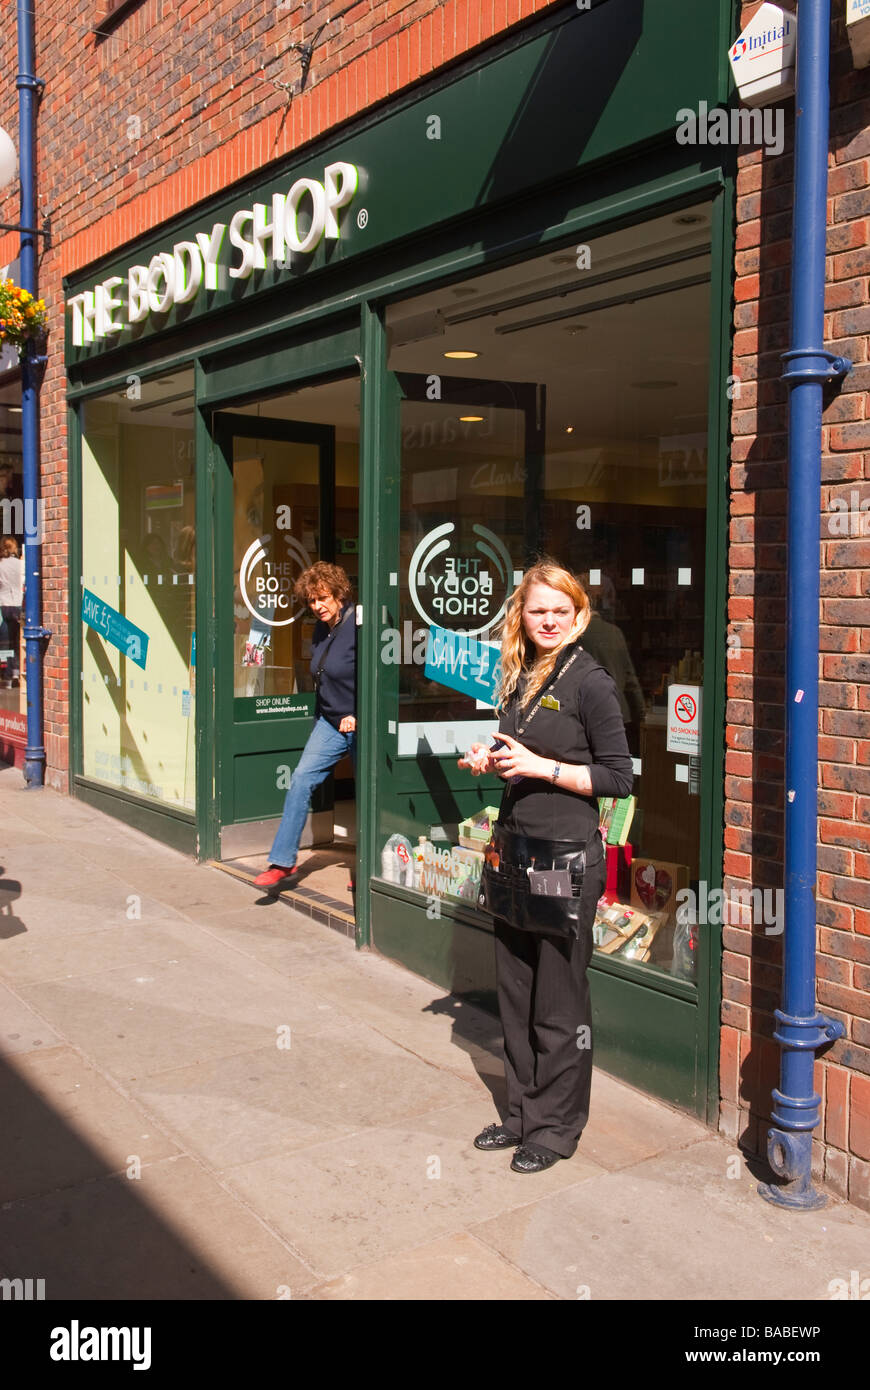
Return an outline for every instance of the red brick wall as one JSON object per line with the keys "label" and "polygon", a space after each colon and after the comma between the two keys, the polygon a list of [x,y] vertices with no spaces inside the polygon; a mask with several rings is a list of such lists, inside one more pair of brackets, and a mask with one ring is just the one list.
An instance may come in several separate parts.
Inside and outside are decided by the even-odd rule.
{"label": "red brick wall", "polygon": [[[851,357],[856,366],[824,413],[822,434],[819,785],[817,1002],[823,1011],[845,1022],[847,1036],[820,1056],[814,1071],[825,1117],[814,1142],[815,1176],[841,1195],[870,1210],[870,640],[870,511],[851,518],[830,507],[834,498],[870,502],[870,364],[866,335],[870,325],[870,76],[854,69],[840,4],[832,28],[827,278],[825,332],[827,347]],[[779,354],[788,347],[793,157],[793,101],[787,107],[788,144],[780,157],[751,151],[739,159],[733,365],[742,387],[732,411],[729,632],[741,640],[729,654],[726,774],[725,887],[783,885],[784,678],[787,397]],[[772,1087],[778,1084],[779,1048],[772,1040],[773,1011],[780,1003],[782,937],[730,924],[724,930],[720,1128],[764,1154]],[[838,535],[838,528],[859,525],[864,534]],[[758,7],[745,6],[744,24]]]}
{"label": "red brick wall", "polygon": [[[271,0],[260,7],[234,0],[143,0],[94,31],[106,7],[95,0],[40,0],[36,15],[36,75],[47,83],[38,117],[39,211],[53,213],[53,247],[40,258],[39,289],[50,313],[49,361],[41,396],[41,471],[46,531],[43,553],[44,625],[53,631],[45,666],[47,782],[66,791],[68,766],[67,455],[61,278],[260,168],[284,157],[331,129],[562,0],[362,0],[348,9],[348,0]],[[8,0],[0,33],[0,68],[9,78],[0,88],[0,124],[17,140],[17,38],[13,4]],[[305,89],[300,91],[301,60],[289,44],[315,42]],[[10,263],[19,253],[16,234],[0,234],[0,264]],[[18,221],[17,198],[0,194],[0,221]]]}

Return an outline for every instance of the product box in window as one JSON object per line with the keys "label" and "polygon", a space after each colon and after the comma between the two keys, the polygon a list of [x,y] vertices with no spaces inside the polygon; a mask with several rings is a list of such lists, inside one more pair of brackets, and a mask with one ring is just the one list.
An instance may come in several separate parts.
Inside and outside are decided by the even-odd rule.
{"label": "product box in window", "polygon": [[492,826],[498,817],[499,807],[487,806],[460,823],[458,829],[459,845],[467,849],[483,851],[490,838]]}
{"label": "product box in window", "polygon": [[608,901],[604,897],[599,900],[593,927],[593,941],[595,948],[602,954],[614,955],[623,951],[640,933],[645,932],[650,920],[648,914],[629,904]]}
{"label": "product box in window", "polygon": [[634,858],[631,867],[630,903],[649,915],[664,914],[665,920],[674,918],[678,907],[676,896],[679,891],[688,887],[689,879],[689,866],[666,861],[654,859],[641,855]]}
{"label": "product box in window", "polygon": [[643,963],[656,959],[658,944],[664,942],[669,920],[667,912],[650,914],[641,928],[623,947],[618,953],[619,959],[635,961]]}

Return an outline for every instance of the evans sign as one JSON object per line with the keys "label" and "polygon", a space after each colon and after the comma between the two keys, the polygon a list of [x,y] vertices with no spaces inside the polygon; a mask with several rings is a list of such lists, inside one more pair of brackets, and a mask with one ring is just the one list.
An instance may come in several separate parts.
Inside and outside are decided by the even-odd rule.
{"label": "evans sign", "polygon": [[359,185],[358,166],[340,160],[325,167],[323,181],[305,177],[297,179],[286,194],[275,193],[270,204],[258,203],[235,212],[228,223],[216,222],[208,232],[196,232],[194,240],[183,240],[151,257],[149,265],[132,265],[125,276],[115,275],[67,300],[72,316],[72,343],[78,347],[117,336],[128,327],[169,311],[173,306],[193,302],[201,292],[227,288],[228,281],[248,279],[254,271],[274,266],[284,270],[314,251],[323,239],[339,239],[339,214],[352,200]]}

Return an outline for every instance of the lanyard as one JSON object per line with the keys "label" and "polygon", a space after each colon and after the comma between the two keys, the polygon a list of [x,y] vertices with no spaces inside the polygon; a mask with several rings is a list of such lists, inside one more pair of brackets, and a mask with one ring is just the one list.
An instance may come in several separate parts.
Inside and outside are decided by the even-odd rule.
{"label": "lanyard", "polygon": [[540,708],[543,697],[550,689],[554,688],[583,650],[579,645],[553,680],[547,683],[540,693],[538,699],[525,722],[521,724],[517,721],[517,734],[523,734]]}
{"label": "lanyard", "polygon": [[346,610],[339,622],[334,627],[325,643],[317,668],[313,673],[313,680],[315,685],[315,689],[319,689],[319,683],[329,648],[340,627],[342,626],[353,610],[352,604]]}

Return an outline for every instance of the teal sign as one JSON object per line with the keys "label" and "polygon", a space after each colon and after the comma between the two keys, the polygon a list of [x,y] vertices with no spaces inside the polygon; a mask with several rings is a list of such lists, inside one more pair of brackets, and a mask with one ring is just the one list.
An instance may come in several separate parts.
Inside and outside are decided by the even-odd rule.
{"label": "teal sign", "polygon": [[432,625],[429,629],[426,654],[425,677],[490,705],[494,705],[495,691],[500,674],[500,652],[498,647],[480,642],[464,633]]}
{"label": "teal sign", "polygon": [[83,621],[97,632],[104,640],[117,648],[128,658],[145,670],[149,638],[145,632],[93,593],[83,589],[81,616]]}

